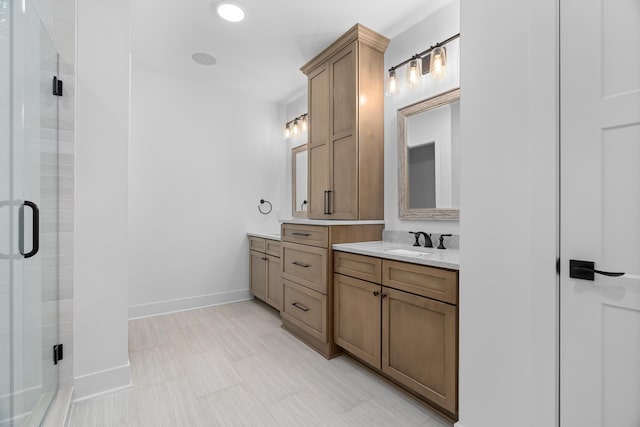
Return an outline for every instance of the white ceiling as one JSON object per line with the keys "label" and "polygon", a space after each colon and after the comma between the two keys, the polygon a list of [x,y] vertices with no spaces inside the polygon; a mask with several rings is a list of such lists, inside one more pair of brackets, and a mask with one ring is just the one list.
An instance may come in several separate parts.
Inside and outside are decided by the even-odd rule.
{"label": "white ceiling", "polygon": [[[302,94],[307,80],[298,69],[339,36],[356,23],[360,23],[391,38],[418,22],[452,0],[324,0],[320,1],[262,0],[237,0],[247,14],[245,21],[238,23],[227,22],[218,17],[214,10],[218,0],[132,0],[132,60],[134,65],[205,84],[216,84],[251,93],[262,99],[285,103]],[[218,60],[215,66],[200,66],[190,58],[195,51],[209,53]]]}

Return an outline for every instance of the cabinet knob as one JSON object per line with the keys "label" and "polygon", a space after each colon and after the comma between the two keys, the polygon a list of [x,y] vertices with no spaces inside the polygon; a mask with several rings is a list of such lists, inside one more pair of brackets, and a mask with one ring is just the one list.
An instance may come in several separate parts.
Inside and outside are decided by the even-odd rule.
{"label": "cabinet knob", "polygon": [[381,292],[375,291],[374,290],[373,295],[377,297],[380,293]]}
{"label": "cabinet knob", "polygon": [[389,295],[386,294],[383,294],[382,293],[381,298],[385,298]]}

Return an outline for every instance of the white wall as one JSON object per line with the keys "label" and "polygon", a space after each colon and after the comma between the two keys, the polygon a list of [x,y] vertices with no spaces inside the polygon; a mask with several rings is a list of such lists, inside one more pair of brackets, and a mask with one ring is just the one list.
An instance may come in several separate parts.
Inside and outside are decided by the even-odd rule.
{"label": "white wall", "polygon": [[[406,66],[398,69],[397,74],[401,84],[399,94],[394,96],[385,96],[385,209],[385,228],[391,230],[418,231],[459,234],[459,221],[411,221],[399,219],[398,197],[397,156],[397,110],[401,108],[459,86],[460,54],[460,41],[457,40],[447,45],[447,75],[442,80],[434,80],[429,74],[424,77],[420,88],[410,89],[404,86]],[[444,40],[460,32],[460,0],[455,0],[392,39],[385,53],[385,70],[428,48],[436,43]]]}
{"label": "white wall", "polygon": [[[129,243],[130,259],[129,316],[136,317],[249,298],[249,268],[247,231],[278,231],[280,226],[277,219],[290,214],[290,197],[285,196],[287,142],[283,139],[284,107],[221,87],[205,86],[136,67],[134,51],[132,81],[132,117],[129,171]],[[262,197],[273,204],[273,212],[267,216],[259,214],[257,207]]]}
{"label": "white wall", "polygon": [[[556,424],[556,278],[555,269],[556,247],[556,209],[557,61],[556,0],[491,0],[483,2],[462,0],[461,11],[463,62],[461,81],[462,160],[460,229],[463,242],[461,247],[460,304],[460,423],[463,427],[552,426]],[[486,54],[493,48],[497,49],[492,61]]]}
{"label": "white wall", "polygon": [[94,0],[77,0],[76,105],[76,232],[74,377],[76,397],[80,398],[110,389],[125,386],[131,382],[128,358],[127,303],[128,295],[127,230],[127,185],[129,114],[129,0],[119,0],[107,2]]}

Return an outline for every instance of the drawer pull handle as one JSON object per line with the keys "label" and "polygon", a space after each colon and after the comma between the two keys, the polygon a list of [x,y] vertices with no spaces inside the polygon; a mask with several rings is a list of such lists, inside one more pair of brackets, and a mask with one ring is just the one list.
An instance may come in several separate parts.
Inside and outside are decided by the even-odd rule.
{"label": "drawer pull handle", "polygon": [[305,312],[309,311],[310,309],[307,307],[297,302],[295,302],[291,305]]}
{"label": "drawer pull handle", "polygon": [[380,293],[379,291],[373,291],[373,295],[377,297]]}
{"label": "drawer pull handle", "polygon": [[297,236],[308,237],[311,235],[308,233],[292,232],[291,234]]}
{"label": "drawer pull handle", "polygon": [[295,261],[293,261],[292,264],[298,266],[306,268],[311,267],[309,266],[311,265],[302,263]]}
{"label": "drawer pull handle", "polygon": [[267,257],[262,257],[261,259],[265,261],[269,260],[268,259]]}

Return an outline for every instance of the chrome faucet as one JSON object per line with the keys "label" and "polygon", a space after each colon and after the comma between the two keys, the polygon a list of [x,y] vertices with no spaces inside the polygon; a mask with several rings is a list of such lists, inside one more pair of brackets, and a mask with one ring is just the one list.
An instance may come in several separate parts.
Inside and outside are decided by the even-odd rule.
{"label": "chrome faucet", "polygon": [[413,246],[421,246],[419,242],[420,235],[423,235],[425,243],[424,242],[424,247],[432,248],[433,244],[431,239],[431,235],[424,232],[418,231],[420,232],[408,232],[415,235],[415,242]]}

